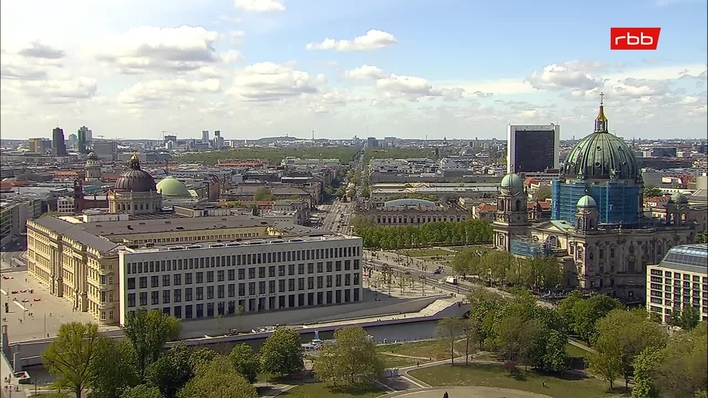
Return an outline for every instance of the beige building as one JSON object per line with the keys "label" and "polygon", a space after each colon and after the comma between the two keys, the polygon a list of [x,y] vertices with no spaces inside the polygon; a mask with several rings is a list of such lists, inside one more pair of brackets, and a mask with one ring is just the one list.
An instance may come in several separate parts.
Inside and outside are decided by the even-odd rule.
{"label": "beige building", "polygon": [[667,254],[658,265],[648,265],[647,270],[646,292],[647,298],[647,310],[652,313],[659,314],[664,323],[668,321],[673,311],[682,311],[688,306],[693,307],[699,314],[702,321],[708,321],[708,244],[693,244],[674,247],[669,250]]}
{"label": "beige building", "polygon": [[[359,238],[338,237],[343,242],[334,242],[335,237],[318,237],[322,232],[308,228],[286,224],[275,227],[258,217],[246,216],[179,218],[161,218],[138,220],[101,221],[84,223],[79,217],[66,217],[58,218],[49,216],[28,222],[28,270],[30,275],[49,287],[51,294],[65,298],[79,311],[89,312],[102,324],[117,324],[128,302],[121,302],[121,294],[119,258],[137,256],[150,262],[161,261],[167,257],[184,258],[192,256],[194,250],[214,249],[219,245],[235,255],[244,250],[268,253],[263,249],[278,247],[273,244],[266,246],[265,242],[288,238],[287,246],[318,249],[324,245],[336,247],[346,241],[357,247],[362,246]],[[360,292],[341,293],[341,302],[335,297],[331,303],[343,303],[345,294],[349,302],[360,301]],[[355,250],[358,255],[348,255],[348,260],[360,259],[361,248]],[[259,246],[246,242],[263,242]],[[355,278],[359,284],[361,275]],[[290,305],[285,308],[291,308],[299,305]],[[121,253],[133,253],[128,256]],[[205,242],[213,244],[204,246]]]}
{"label": "beige building", "polygon": [[368,219],[376,225],[385,226],[394,226],[417,225],[432,222],[463,221],[470,218],[470,212],[458,206],[447,204],[442,204],[430,201],[419,199],[398,199],[386,202],[382,206],[378,206],[360,213],[359,215]]}

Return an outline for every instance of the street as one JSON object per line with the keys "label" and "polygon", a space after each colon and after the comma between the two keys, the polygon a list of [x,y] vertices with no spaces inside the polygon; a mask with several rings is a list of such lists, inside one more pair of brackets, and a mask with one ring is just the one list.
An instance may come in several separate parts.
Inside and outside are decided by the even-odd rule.
{"label": "street", "polygon": [[351,234],[351,227],[350,225],[353,213],[353,204],[350,202],[343,202],[338,198],[333,201],[332,205],[325,205],[321,206],[327,213],[324,218],[321,228],[336,233]]}

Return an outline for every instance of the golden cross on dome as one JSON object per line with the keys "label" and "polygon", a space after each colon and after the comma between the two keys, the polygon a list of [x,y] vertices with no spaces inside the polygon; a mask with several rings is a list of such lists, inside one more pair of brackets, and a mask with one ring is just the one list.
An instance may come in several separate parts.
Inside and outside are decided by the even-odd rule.
{"label": "golden cross on dome", "polygon": [[134,153],[131,157],[130,161],[132,162],[136,162],[139,161],[137,154],[138,153]]}
{"label": "golden cross on dome", "polygon": [[604,104],[604,94],[605,96],[604,92],[601,92],[600,95],[600,100],[601,98],[600,105],[602,105]]}

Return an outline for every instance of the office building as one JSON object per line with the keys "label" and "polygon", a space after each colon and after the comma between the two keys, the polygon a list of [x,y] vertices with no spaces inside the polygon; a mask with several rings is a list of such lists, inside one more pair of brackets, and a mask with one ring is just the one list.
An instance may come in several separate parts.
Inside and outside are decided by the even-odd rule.
{"label": "office building", "polygon": [[642,208],[644,183],[635,156],[624,141],[609,132],[604,106],[601,102],[594,132],[580,140],[569,154],[557,180],[552,183],[552,198],[551,221],[530,221],[527,206],[528,194],[522,178],[513,172],[502,178],[493,225],[495,246],[519,256],[530,257],[545,255],[558,257],[564,267],[564,285],[604,293],[630,304],[643,303],[645,294],[646,270],[648,265],[657,263],[672,247],[693,242],[696,235],[695,224],[686,217],[689,209],[687,197],[676,192],[667,205],[665,219],[644,218]]}
{"label": "office building", "polygon": [[361,286],[362,240],[357,237],[330,235],[324,231],[286,224],[270,224],[261,218],[250,216],[179,218],[151,218],[110,221],[81,222],[75,217],[72,222],[50,216],[28,222],[28,274],[49,287],[50,294],[67,299],[77,311],[90,312],[100,323],[109,325],[122,324],[127,313],[142,308],[160,310],[182,319],[212,319],[218,315],[233,315],[241,308],[245,314],[269,311],[360,302],[362,298]]}
{"label": "office building", "polygon": [[50,152],[52,148],[52,141],[48,139],[44,138],[29,138],[28,143],[28,147],[30,152],[44,155]]}
{"label": "office building", "polygon": [[200,140],[204,143],[208,143],[210,139],[209,136],[209,131],[207,130],[203,130],[202,133],[202,140]]}
{"label": "office building", "polygon": [[52,136],[52,156],[66,156],[67,152],[65,142],[63,129],[57,127],[53,129]]}
{"label": "office building", "polygon": [[529,172],[543,172],[548,169],[559,169],[559,157],[560,125],[551,124],[549,125],[509,125],[507,129],[507,173],[514,173],[521,174]]}
{"label": "office building", "polygon": [[104,140],[96,140],[93,144],[93,151],[99,158],[103,160],[110,161],[116,160],[117,156],[118,148],[118,144],[116,141]]}
{"label": "office building", "polygon": [[646,292],[647,298],[647,311],[660,315],[663,322],[668,322],[673,311],[682,311],[688,306],[693,307],[700,315],[701,321],[708,321],[708,244],[691,244],[673,247],[658,265],[648,265],[647,270]]}
{"label": "office building", "polygon": [[78,151],[83,154],[88,153],[88,148],[92,141],[92,131],[85,126],[83,126],[78,129],[78,137],[77,141]]}

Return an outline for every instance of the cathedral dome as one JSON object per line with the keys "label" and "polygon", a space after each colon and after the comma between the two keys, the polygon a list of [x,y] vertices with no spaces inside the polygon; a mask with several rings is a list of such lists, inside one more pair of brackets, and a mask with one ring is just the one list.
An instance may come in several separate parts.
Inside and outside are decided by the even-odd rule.
{"label": "cathedral dome", "polygon": [[141,170],[139,161],[136,155],[133,155],[130,160],[130,169],[123,173],[121,175],[115,182],[115,192],[156,192],[156,185],[152,176],[148,173],[142,170]]}
{"label": "cathedral dome", "polygon": [[596,201],[591,196],[587,195],[585,195],[578,200],[576,207],[579,208],[596,208],[597,206]]}
{"label": "cathedral dome", "polygon": [[640,179],[640,172],[635,155],[625,142],[618,137],[608,132],[603,102],[601,101],[600,110],[595,123],[595,131],[578,142],[568,155],[561,170],[563,176],[567,179],[587,180],[591,179],[606,180],[632,180],[637,183]]}
{"label": "cathedral dome", "polygon": [[191,196],[185,185],[180,181],[171,176],[167,176],[156,184],[157,192],[164,196],[185,197]]}
{"label": "cathedral dome", "polygon": [[503,192],[507,192],[513,194],[517,194],[523,191],[524,187],[524,183],[522,179],[517,174],[513,173],[508,173],[510,174],[505,175],[500,183],[500,187]]}

